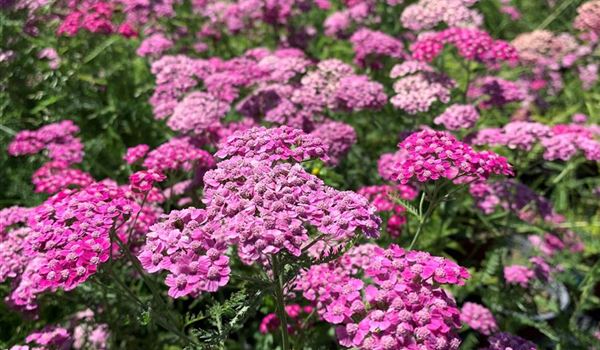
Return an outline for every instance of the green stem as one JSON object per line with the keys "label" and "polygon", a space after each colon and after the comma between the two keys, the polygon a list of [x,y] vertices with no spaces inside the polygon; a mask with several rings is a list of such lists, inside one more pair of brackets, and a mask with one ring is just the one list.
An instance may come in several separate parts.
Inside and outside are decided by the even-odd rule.
{"label": "green stem", "polygon": [[[415,234],[412,241],[407,250],[412,250],[415,245],[424,226],[426,222],[427,222],[433,211],[438,205],[438,198],[437,198],[440,187],[436,182],[427,211],[419,216],[419,223]],[[422,206],[423,202],[421,199],[420,208],[419,207],[420,213],[422,213]]]}
{"label": "green stem", "polygon": [[273,277],[274,295],[276,303],[276,313],[278,318],[280,322],[280,327],[282,342],[282,350],[287,350],[291,349],[290,344],[288,331],[287,326],[287,318],[285,308],[284,298],[283,293],[283,274],[282,267],[279,262],[277,255],[273,255],[272,259]]}

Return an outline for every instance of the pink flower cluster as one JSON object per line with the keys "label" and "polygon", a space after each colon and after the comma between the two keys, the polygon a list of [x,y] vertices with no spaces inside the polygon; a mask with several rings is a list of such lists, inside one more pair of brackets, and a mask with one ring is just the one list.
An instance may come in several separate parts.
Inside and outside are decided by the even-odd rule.
{"label": "pink flower cluster", "polygon": [[49,158],[53,160],[66,162],[68,164],[80,163],[83,158],[83,145],[79,139],[73,135],[79,132],[79,128],[70,120],[64,120],[60,122],[46,125],[36,130],[25,130],[19,132],[8,146],[8,153],[13,156],[30,155],[38,153],[42,151],[46,151]]}
{"label": "pink flower cluster", "polygon": [[518,336],[503,332],[501,332],[493,336],[488,339],[489,346],[481,350],[505,350],[509,349],[516,350],[538,350],[535,344]]}
{"label": "pink flower cluster", "polygon": [[219,222],[210,220],[205,211],[201,209],[190,208],[181,210],[175,210],[162,217],[161,221],[150,227],[150,231],[146,236],[146,243],[138,255],[144,269],[151,273],[167,270],[169,273],[164,281],[169,288],[168,295],[174,298],[178,298],[189,295],[197,296],[204,291],[213,292],[228,283],[230,271],[228,257],[224,255],[226,248],[224,244],[214,239],[214,232],[220,229]]}
{"label": "pink flower cluster", "polygon": [[217,169],[209,171],[205,176],[204,201],[210,216],[222,222],[222,229],[214,233],[215,237],[238,247],[238,254],[242,260],[248,264],[257,261],[264,261],[267,254],[274,254],[284,250],[295,256],[302,255],[302,248],[309,240],[307,225],[311,225],[324,235],[323,240],[332,245],[336,246],[355,236],[355,231],[360,230],[370,237],[377,237],[380,219],[365,198],[351,191],[342,192],[326,186],[321,179],[307,173],[299,164],[282,163],[276,164],[249,158],[235,157],[218,163]]}
{"label": "pink flower cluster", "polygon": [[144,39],[138,48],[136,52],[138,56],[143,57],[151,56],[152,57],[157,57],[161,55],[171,48],[174,44],[171,40],[166,37],[163,33],[158,32],[151,35]]}
{"label": "pink flower cluster", "polygon": [[485,109],[496,107],[501,107],[507,104],[526,100],[527,96],[527,91],[520,83],[507,80],[494,76],[487,76],[476,79],[470,86],[466,95],[471,99],[476,100],[480,108]]}
{"label": "pink flower cluster", "polygon": [[412,57],[417,60],[426,62],[430,62],[439,55],[440,55],[445,45],[451,45],[457,48],[459,55],[468,60],[481,62],[489,65],[503,61],[514,62],[518,61],[518,57],[517,50],[507,42],[500,40],[495,40],[486,32],[472,28],[449,28],[442,31],[433,33],[425,33],[419,36],[418,40],[411,45]]}
{"label": "pink flower cluster", "polygon": [[275,128],[256,127],[248,130],[244,130],[235,132],[219,145],[218,150],[214,155],[219,158],[228,158],[237,156],[272,162],[287,160],[300,162],[314,158],[319,158],[327,161],[327,147],[318,137],[287,126],[283,126]]}
{"label": "pink flower cluster", "polygon": [[356,133],[353,127],[345,123],[331,120],[318,125],[314,131],[310,135],[323,143],[327,151],[328,160],[325,162],[329,165],[337,165],[345,155],[349,152],[351,148],[357,141]]}
{"label": "pink flower cluster", "polygon": [[[296,332],[302,328],[305,318],[312,313],[314,307],[308,306],[303,306],[296,304],[285,305],[286,316],[287,320],[288,332],[292,333]],[[259,328],[259,331],[264,334],[273,332],[279,328],[280,321],[275,313],[269,313],[261,321]]]}
{"label": "pink flower cluster", "polygon": [[30,229],[24,226],[32,209],[14,206],[0,210],[0,283],[4,283],[7,279],[13,279],[19,276],[25,269],[30,258],[25,252],[24,245],[25,240],[30,233]]}
{"label": "pink flower cluster", "polygon": [[61,288],[68,291],[73,289],[85,281],[98,270],[99,265],[108,260],[113,246],[110,232],[115,229],[115,233],[122,241],[128,241],[128,225],[123,224],[140,209],[135,202],[127,198],[125,192],[116,186],[99,183],[94,183],[78,191],[64,190],[53,196],[34,210],[28,221],[30,230],[22,245],[23,253],[31,259],[21,276],[15,289],[9,297],[9,301],[18,307],[30,310],[35,308],[35,296],[47,290],[54,290]]}
{"label": "pink flower cluster", "polygon": [[594,32],[600,34],[600,0],[591,0],[581,5],[577,10],[577,16],[574,21],[574,27],[581,30]]}
{"label": "pink flower cluster", "polygon": [[170,171],[182,170],[183,171],[191,171],[195,169],[209,169],[214,167],[215,162],[211,154],[195,145],[192,139],[187,137],[182,137],[178,138],[173,138],[159,146],[155,149],[148,152],[143,162],[143,166],[148,169],[152,169],[164,173]]}
{"label": "pink flower cluster", "polygon": [[394,196],[406,200],[414,200],[418,193],[416,189],[408,185],[396,185],[392,186],[388,185],[379,185],[377,186],[368,186],[360,188],[357,193],[366,197],[375,207],[378,212],[391,212],[386,225],[387,232],[393,237],[397,237],[400,236],[402,228],[406,221],[404,214],[406,210],[404,206],[394,203]]}
{"label": "pink flower cluster", "polygon": [[53,194],[67,187],[82,187],[91,183],[95,180],[86,172],[69,167],[72,165],[81,162],[84,154],[83,145],[78,137],[73,135],[80,130],[71,120],[65,120],[60,122],[47,125],[35,130],[25,130],[18,133],[8,147],[8,154],[15,156],[36,154],[44,150],[50,160],[39,168],[32,176],[32,182],[37,192]]}
{"label": "pink flower cluster", "polygon": [[549,223],[560,223],[564,221],[564,217],[556,213],[550,201],[544,197],[538,194],[525,185],[515,180],[508,180],[504,179],[496,182],[477,182],[470,185],[470,192],[474,199],[478,208],[487,214],[491,214],[499,207],[514,213],[521,219],[527,222],[534,222],[537,218]]}
{"label": "pink flower cluster", "polygon": [[450,100],[452,88],[456,87],[456,83],[451,79],[440,73],[434,72],[433,68],[424,63],[412,61],[407,61],[393,67],[390,73],[391,78],[400,78],[395,82],[393,87],[396,94],[389,100],[394,107],[404,110],[409,114],[414,114],[428,111],[435,102],[439,101],[447,104]]}
{"label": "pink flower cluster", "polygon": [[520,265],[513,265],[509,266],[504,266],[504,278],[508,284],[514,284],[519,285],[524,288],[527,288],[529,282],[534,276],[534,272],[526,266]]}
{"label": "pink flower cluster", "polygon": [[531,244],[543,254],[549,257],[562,252],[579,253],[584,252],[584,245],[579,236],[574,231],[567,230],[561,238],[555,234],[550,233],[546,233],[542,236],[536,235],[532,235],[528,236],[528,239]]}
{"label": "pink flower cluster", "polygon": [[[313,266],[302,273],[297,282],[295,289],[301,292],[303,296],[314,304],[319,315],[329,323],[337,325],[336,333],[340,344],[345,347],[355,347],[363,349],[393,349],[398,348],[414,350],[424,348],[458,349],[460,341],[455,331],[460,327],[459,312],[452,298],[440,287],[444,284],[455,284],[462,285],[464,280],[469,277],[467,270],[446,259],[432,256],[424,252],[406,251],[392,244],[387,250],[374,245],[363,245],[353,248],[339,260],[333,263]],[[357,276],[364,276],[369,282],[358,279]]]}
{"label": "pink flower cluster", "polygon": [[469,129],[475,125],[480,116],[476,108],[471,105],[465,105],[455,104],[450,106],[440,115],[434,119],[434,123],[439,125],[440,124],[444,125],[446,129],[450,130]]}
{"label": "pink flower cluster", "polygon": [[419,0],[419,1],[406,7],[401,16],[402,25],[406,28],[412,31],[419,31],[432,29],[441,23],[445,23],[450,27],[477,27],[481,25],[483,21],[483,17],[477,10],[469,8],[479,0]]}
{"label": "pink flower cluster", "polygon": [[368,67],[381,68],[383,64],[381,61],[384,57],[399,59],[404,56],[404,47],[402,42],[389,35],[379,31],[376,31],[365,28],[361,28],[352,35],[349,40],[353,45],[355,56],[355,62],[362,67]]}
{"label": "pink flower cluster", "polygon": [[355,25],[361,25],[368,24],[371,22],[377,22],[378,18],[373,15],[373,5],[369,2],[359,2],[352,4],[346,4],[350,7],[332,13],[327,17],[323,24],[327,36],[343,38],[347,38],[351,32],[351,28]]}
{"label": "pink flower cluster", "polygon": [[559,124],[552,127],[539,123],[533,122],[516,122],[507,123],[504,127],[500,128],[481,129],[472,140],[472,144],[481,145],[485,144],[494,146],[503,145],[513,149],[519,149],[529,151],[536,144],[540,144],[545,150],[543,157],[547,160],[561,160],[566,161],[576,156],[581,151],[586,159],[594,161],[600,160],[600,143],[597,139],[600,135],[600,129],[596,126],[585,126],[574,124]]}
{"label": "pink flower cluster", "polygon": [[473,329],[481,333],[481,334],[489,336],[497,332],[498,328],[496,320],[490,310],[479,304],[470,302],[466,302],[461,309],[460,316],[461,321],[469,325]]}
{"label": "pink flower cluster", "polygon": [[142,193],[146,193],[150,191],[153,187],[155,183],[161,182],[165,180],[166,176],[159,172],[153,169],[144,170],[133,173],[129,178],[130,185],[133,192]]}
{"label": "pink flower cluster", "polygon": [[64,161],[49,161],[36,170],[32,176],[32,183],[35,187],[35,192],[52,194],[56,193],[65,188],[84,187],[96,181],[86,172],[77,169],[69,168],[69,164]]}
{"label": "pink flower cluster", "polygon": [[220,121],[227,113],[230,107],[228,103],[220,100],[212,95],[207,93],[197,91],[189,94],[177,105],[167,123],[170,128],[181,133],[192,133],[198,135],[202,135],[208,132],[217,130],[221,125]]}
{"label": "pink flower cluster", "polygon": [[70,347],[72,340],[68,330],[62,327],[49,326],[37,331],[35,331],[28,335],[25,340],[28,343],[39,345],[41,347],[31,347],[27,345],[16,345],[10,348],[10,350],[20,350],[53,349],[53,348],[60,349],[67,349]]}
{"label": "pink flower cluster", "polygon": [[126,22],[118,26],[113,21],[113,13],[116,5],[112,2],[82,0],[80,1],[71,1],[67,3],[69,12],[60,24],[57,30],[57,35],[75,36],[81,29],[92,33],[111,34],[116,32],[126,37],[132,37],[137,35],[131,24]]}
{"label": "pink flower cluster", "polygon": [[147,144],[141,144],[136,146],[128,148],[126,151],[126,153],[123,157],[123,159],[126,163],[130,165],[134,164],[145,157],[148,152],[150,148]]}
{"label": "pink flower cluster", "polygon": [[395,172],[392,180],[405,184],[414,178],[420,182],[444,178],[457,181],[460,177],[485,179],[492,174],[505,175],[513,175],[512,167],[507,163],[506,159],[490,151],[476,151],[466,144],[459,141],[450,133],[430,130],[425,130],[412,134],[399,144],[399,148],[407,151],[407,157],[393,165]]}

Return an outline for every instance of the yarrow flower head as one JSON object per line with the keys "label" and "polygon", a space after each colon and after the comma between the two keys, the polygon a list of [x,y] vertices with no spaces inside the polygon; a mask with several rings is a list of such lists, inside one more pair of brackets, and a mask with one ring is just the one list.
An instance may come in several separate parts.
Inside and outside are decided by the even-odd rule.
{"label": "yarrow flower head", "polygon": [[351,36],[350,41],[353,45],[355,53],[355,62],[362,67],[372,66],[370,67],[380,68],[383,66],[381,59],[385,57],[389,57],[399,59],[404,55],[404,50],[402,42],[382,32],[372,30],[365,28],[361,28]]}
{"label": "yarrow flower head", "polygon": [[334,121],[327,121],[315,127],[316,128],[310,135],[324,143],[327,150],[328,160],[325,162],[330,165],[337,165],[341,160],[349,151],[352,146],[356,143],[357,139],[356,133],[353,127],[342,122]]}
{"label": "yarrow flower head", "polygon": [[425,130],[411,135],[399,144],[399,148],[408,151],[408,156],[395,165],[397,172],[394,179],[404,185],[414,178],[421,183],[442,178],[453,180],[463,177],[485,179],[492,174],[505,175],[513,175],[512,167],[507,163],[506,159],[490,151],[477,152],[466,144],[459,141],[449,133],[430,130]]}
{"label": "yarrow flower head", "polygon": [[217,129],[220,125],[220,120],[226,115],[229,110],[229,103],[222,101],[215,97],[207,93],[201,92],[192,92],[183,99],[175,108],[173,113],[166,124],[173,130],[185,133],[193,133],[199,135]]}
{"label": "yarrow flower head", "polygon": [[79,139],[73,135],[79,132],[79,128],[70,120],[63,120],[63,121],[47,125],[35,130],[25,130],[18,133],[8,147],[8,153],[13,156],[28,155],[36,154],[43,150],[47,151],[48,157],[52,160],[63,161],[69,164],[81,163],[83,156],[83,145]]}
{"label": "yarrow flower head", "polygon": [[192,139],[187,137],[181,137],[179,138],[173,138],[149,152],[143,162],[143,166],[148,169],[153,169],[160,172],[164,172],[177,170],[190,171],[196,167],[206,169],[214,167],[215,162],[211,154],[195,145]]}
{"label": "yarrow flower head", "polygon": [[393,66],[390,76],[393,78],[400,78],[395,82],[393,87],[396,94],[390,100],[393,106],[403,110],[410,114],[422,113],[428,111],[435,102],[439,101],[443,103],[448,103],[451,97],[450,90],[456,86],[455,82],[443,74],[434,72],[432,67],[424,63],[412,61],[407,61],[399,65]]}
{"label": "yarrow flower head", "polygon": [[468,60],[481,62],[489,65],[498,63],[503,61],[514,62],[518,62],[518,55],[516,50],[513,46],[506,42],[501,40],[495,40],[486,32],[472,28],[449,28],[436,33],[426,33],[421,35],[418,39],[411,47],[412,57],[417,60],[426,62],[430,62],[441,53],[445,45],[449,44],[457,48],[459,55]]}
{"label": "yarrow flower head", "polygon": [[443,125],[449,130],[469,129],[475,125],[480,116],[475,107],[471,105],[464,105],[456,104],[449,107],[440,115],[434,119],[434,123]]}
{"label": "yarrow flower head", "polygon": [[439,24],[444,23],[451,27],[479,27],[483,22],[483,17],[477,10],[468,8],[478,1],[476,0],[419,0],[419,1],[406,7],[401,16],[401,21],[404,27],[412,31],[419,31],[432,29]]}
{"label": "yarrow flower head", "polygon": [[577,10],[577,16],[574,21],[574,27],[581,30],[592,31],[590,32],[600,33],[600,0],[591,0],[579,6]]}
{"label": "yarrow flower head", "polygon": [[460,317],[461,321],[469,325],[472,329],[476,330],[482,334],[488,336],[498,332],[498,327],[496,321],[490,310],[481,305],[470,302],[466,302],[461,309]]}
{"label": "yarrow flower head", "polygon": [[53,194],[58,192],[63,189],[67,188],[84,187],[94,182],[94,180],[89,173],[76,169],[70,168],[67,162],[63,161],[50,161],[41,166],[32,176],[32,183],[35,187],[35,192]]}
{"label": "yarrow flower head", "polygon": [[166,176],[159,172],[153,169],[145,170],[139,171],[133,174],[129,177],[130,184],[132,191],[140,193],[146,193],[150,191],[153,187],[154,183],[163,182],[166,178]]}
{"label": "yarrow flower head", "polygon": [[508,284],[514,284],[519,285],[524,288],[527,288],[529,282],[534,276],[534,272],[526,266],[520,265],[513,265],[504,267],[504,278]]}
{"label": "yarrow flower head", "polygon": [[238,254],[243,261],[249,264],[255,261],[264,260],[266,254],[274,254],[283,249],[296,257],[302,254],[301,248],[309,239],[307,225],[311,225],[324,235],[323,240],[335,246],[355,236],[355,231],[361,230],[368,236],[377,236],[380,219],[364,197],[350,191],[342,192],[326,186],[320,179],[308,173],[298,164],[283,163],[273,164],[269,162],[248,158],[235,157],[218,163],[217,169],[209,171],[205,176],[204,200],[209,216],[221,221],[223,228],[214,234],[231,244],[238,244]]}
{"label": "yarrow flower head", "polygon": [[203,292],[213,292],[228,283],[230,273],[229,258],[224,254],[227,246],[213,238],[213,232],[218,230],[220,225],[217,221],[210,221],[205,210],[189,208],[181,210],[175,210],[162,217],[161,221],[150,227],[150,231],[146,237],[146,243],[138,255],[144,269],[151,273],[165,270],[169,272],[166,278],[165,282],[169,288],[168,294],[174,298],[186,296],[197,296]]}
{"label": "yarrow flower head", "polygon": [[25,253],[32,257],[17,286],[9,298],[15,305],[29,309],[35,308],[35,296],[47,290],[53,291],[59,288],[69,291],[86,281],[91,275],[95,274],[101,264],[107,261],[113,248],[111,233],[114,229],[115,236],[124,241],[128,240],[128,225],[124,225],[140,208],[134,201],[126,197],[124,191],[118,187],[102,183],[94,183],[78,191],[64,190],[51,197],[34,211],[27,222],[31,230],[26,240]]}
{"label": "yarrow flower head", "polygon": [[[446,259],[432,256],[427,253],[414,251],[405,251],[394,244],[387,249],[370,244],[354,247],[337,261],[328,264],[316,265],[303,272],[296,283],[295,289],[316,306],[318,314],[329,323],[338,325],[336,332],[340,345],[346,347],[391,349],[418,346],[433,348],[458,349],[460,342],[456,332],[460,328],[459,311],[451,297],[440,286],[444,284],[463,284],[465,279],[469,277],[467,270]],[[363,274],[368,283],[356,278]]]}
{"label": "yarrow flower head", "polygon": [[416,189],[408,185],[380,185],[378,186],[366,186],[359,189],[357,193],[362,195],[369,199],[372,204],[374,205],[378,212],[391,212],[386,225],[387,232],[394,237],[400,236],[402,227],[406,222],[406,218],[404,214],[406,210],[405,207],[394,202],[394,195],[405,200],[414,200],[419,192]]}
{"label": "yarrow flower head", "polygon": [[136,146],[128,148],[126,151],[126,153],[123,157],[123,159],[127,164],[131,165],[137,162],[145,157],[145,156],[148,152],[150,148],[147,144],[141,144]]}
{"label": "yarrow flower head", "polygon": [[325,161],[328,160],[327,152],[328,148],[326,144],[319,140],[319,136],[306,134],[301,130],[285,126],[275,128],[256,127],[248,130],[243,130],[235,132],[219,145],[219,149],[214,155],[219,158],[227,158],[238,156],[273,162],[288,160],[299,162],[315,158],[319,158]]}

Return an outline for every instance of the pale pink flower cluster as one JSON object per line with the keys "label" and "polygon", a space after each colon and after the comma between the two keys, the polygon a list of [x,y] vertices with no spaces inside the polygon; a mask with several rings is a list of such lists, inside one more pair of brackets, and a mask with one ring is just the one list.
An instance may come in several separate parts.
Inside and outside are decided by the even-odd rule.
{"label": "pale pink flower cluster", "polygon": [[446,129],[451,130],[468,129],[473,127],[476,123],[480,116],[476,108],[471,105],[454,104],[450,106],[440,115],[434,119],[434,124],[442,124]]}
{"label": "pale pink flower cluster", "polygon": [[460,313],[460,317],[461,321],[469,325],[473,329],[481,333],[481,334],[489,336],[497,332],[498,328],[496,320],[490,310],[479,304],[470,302],[463,303]]}
{"label": "pale pink flower cluster", "polygon": [[357,193],[364,196],[369,199],[378,212],[390,212],[386,227],[387,232],[393,237],[399,237],[403,226],[406,222],[406,218],[404,214],[406,211],[405,207],[394,202],[395,197],[405,200],[414,200],[418,193],[416,189],[408,185],[402,185],[386,185],[366,186],[359,189]]}
{"label": "pale pink flower cluster", "polygon": [[579,6],[577,10],[577,16],[574,21],[574,27],[581,30],[589,31],[600,34],[600,0],[591,0]]}
{"label": "pale pink flower cluster", "polygon": [[327,150],[328,159],[325,161],[329,165],[338,165],[342,158],[349,152],[351,148],[357,141],[357,136],[353,127],[348,124],[341,122],[330,120],[318,125],[314,131],[310,135],[324,144]]}
{"label": "pale pink flower cluster", "polygon": [[453,27],[437,32],[430,32],[422,34],[418,37],[417,41],[411,45],[412,57],[417,60],[426,62],[430,62],[439,55],[440,55],[445,45],[453,45],[457,50],[459,55],[468,60],[476,61],[491,65],[501,62],[509,62],[516,63],[519,58],[517,51],[512,45],[505,41],[501,40],[494,40],[487,32],[473,28],[459,28]]}
{"label": "pale pink flower cluster", "polygon": [[501,332],[493,336],[488,339],[489,346],[481,350],[507,350],[509,349],[514,350],[538,350],[537,346],[533,343],[518,336],[503,332]]}
{"label": "pale pink flower cluster", "polygon": [[[432,256],[425,252],[405,251],[394,244],[387,249],[368,244],[353,248],[338,260],[332,263],[313,266],[306,271],[302,272],[296,283],[295,289],[315,305],[321,318],[329,323],[337,325],[336,332],[340,346],[364,349],[408,349],[429,348],[458,349],[460,340],[456,333],[460,326],[459,311],[450,295],[440,287],[445,284],[455,284],[462,285],[469,276],[467,270],[444,258]],[[358,276],[363,276],[368,282],[361,280]]]}
{"label": "pale pink flower cluster", "polygon": [[406,7],[401,16],[401,21],[404,27],[412,31],[419,31],[432,29],[443,22],[450,27],[479,27],[483,22],[483,17],[478,11],[474,9],[469,8],[479,0],[419,0],[419,1]]}
{"label": "pale pink flower cluster", "polygon": [[401,41],[383,32],[371,30],[367,28],[361,28],[352,35],[349,40],[353,45],[355,56],[354,60],[360,67],[368,67],[381,68],[383,65],[381,60],[386,57],[401,59],[404,55],[404,47]]}
{"label": "pale pink flower cluster", "polygon": [[207,215],[206,211],[202,209],[189,208],[181,210],[175,210],[162,217],[160,221],[152,226],[146,236],[146,244],[141,250],[138,256],[145,270],[151,273],[155,273],[164,270],[169,272],[164,283],[169,287],[168,295],[174,298],[178,298],[189,295],[194,297],[205,291],[212,292],[225,285],[229,280],[229,258],[224,255],[227,246],[214,239],[214,232],[220,229],[219,221],[212,221]]}
{"label": "pale pink flower cluster", "polygon": [[554,232],[557,234],[546,233],[541,236],[537,235],[532,235],[528,236],[528,241],[543,254],[550,257],[558,253],[564,252],[577,253],[581,253],[584,249],[584,245],[580,237],[573,231],[568,230],[563,234],[562,239],[558,236],[558,232]]}
{"label": "pale pink flower cluster", "polygon": [[19,276],[25,269],[30,258],[25,252],[24,245],[25,240],[30,233],[30,229],[24,225],[28,219],[31,209],[27,208],[14,206],[0,210],[0,283],[3,283],[9,279],[13,279]]}
{"label": "pale pink flower cluster", "polygon": [[48,64],[51,69],[56,70],[59,66],[61,62],[61,60],[58,54],[54,48],[50,47],[41,50],[38,54],[38,58],[48,60]]}
{"label": "pale pink flower cluster", "polygon": [[512,265],[504,267],[504,277],[507,283],[510,284],[519,285],[524,288],[527,288],[529,282],[534,276],[534,272],[526,266],[520,265]]}
{"label": "pale pink flower cluster", "polygon": [[500,145],[505,146],[511,149],[517,149],[526,151],[530,151],[535,144],[539,143],[540,139],[551,136],[551,128],[547,125],[536,122],[515,121],[507,124],[500,128],[489,128],[479,130],[476,135],[471,141],[472,144],[479,145],[499,146]]}
{"label": "pale pink flower cluster", "polygon": [[398,163],[393,165],[395,172],[392,180],[405,184],[414,179],[421,182],[443,178],[456,181],[460,177],[485,179],[493,174],[509,176],[513,174],[512,167],[507,163],[506,159],[490,151],[476,151],[447,132],[426,130],[412,134],[399,144],[399,148],[407,151],[407,157],[402,159]]}
{"label": "pale pink flower cluster", "polygon": [[449,103],[452,89],[457,86],[454,81],[443,74],[434,72],[432,68],[424,63],[412,61],[407,61],[393,67],[390,74],[391,78],[400,78],[395,82],[393,87],[395,94],[390,100],[393,106],[397,108],[405,111],[409,114],[414,114],[428,111],[435,102]]}
{"label": "pale pink flower cluster", "polygon": [[27,350],[60,349],[68,349],[72,342],[71,336],[66,328],[53,326],[48,326],[38,331],[35,331],[28,335],[25,340],[28,343],[32,344],[31,346],[27,345],[16,345],[10,348],[10,350]]}

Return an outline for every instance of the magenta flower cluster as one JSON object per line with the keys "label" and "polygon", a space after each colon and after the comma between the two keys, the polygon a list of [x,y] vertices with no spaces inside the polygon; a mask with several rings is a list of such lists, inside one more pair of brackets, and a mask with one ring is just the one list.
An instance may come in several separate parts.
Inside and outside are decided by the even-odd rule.
{"label": "magenta flower cluster", "polygon": [[413,133],[398,145],[399,148],[407,151],[407,156],[400,159],[398,163],[392,165],[394,170],[392,180],[405,184],[412,180],[423,182],[444,178],[455,181],[461,178],[470,178],[487,179],[491,174],[506,175],[513,175],[512,167],[507,163],[506,159],[490,151],[476,151],[447,132],[426,130],[419,132]]}
{"label": "magenta flower cluster", "polygon": [[[329,323],[338,325],[336,332],[340,346],[367,349],[393,349],[397,348],[410,349],[433,348],[458,349],[460,342],[455,330],[460,328],[459,311],[453,300],[440,286],[446,284],[455,284],[462,285],[469,274],[465,269],[446,259],[432,256],[424,252],[406,251],[392,244],[387,250],[374,245],[363,245],[353,248],[339,260],[333,263],[313,266],[302,274],[296,283],[296,290],[300,291],[305,298],[314,304],[319,315]],[[363,274],[368,283],[358,278]]]}
{"label": "magenta flower cluster", "polygon": [[229,280],[230,269],[228,257],[224,255],[227,246],[213,238],[215,231],[219,230],[218,222],[210,220],[206,212],[201,209],[190,208],[181,210],[175,210],[162,217],[159,222],[151,226],[146,236],[146,243],[142,248],[138,256],[142,265],[146,271],[153,273],[165,270],[169,272],[166,278],[165,283],[169,288],[168,295],[174,298],[190,295],[197,296],[204,291],[213,292],[226,284]]}
{"label": "magenta flower cluster", "polygon": [[[302,329],[303,326],[306,327],[304,319],[313,312],[313,307],[309,306],[302,306],[298,304],[290,304],[285,306],[286,318],[288,328],[288,332],[292,334]],[[280,325],[280,321],[275,313],[268,313],[261,321],[259,327],[259,331],[264,334],[274,332]]]}
{"label": "magenta flower cluster", "polygon": [[527,288],[530,281],[534,276],[534,272],[526,266],[520,265],[511,265],[509,266],[505,266],[503,271],[505,280],[509,284],[518,285],[523,288]]}
{"label": "magenta flower cluster", "polygon": [[359,66],[364,67],[371,66],[369,67],[380,68],[382,65],[381,60],[386,57],[398,59],[402,58],[405,55],[403,43],[399,40],[383,32],[375,31],[365,28],[361,28],[354,33],[349,39],[353,46],[355,54],[355,61]]}
{"label": "magenta flower cluster", "polygon": [[507,42],[500,40],[495,40],[486,32],[473,28],[449,28],[438,32],[421,34],[416,42],[411,45],[412,58],[421,61],[430,62],[439,55],[440,55],[445,45],[451,45],[456,47],[459,55],[468,60],[481,62],[487,64],[492,64],[505,61],[510,62],[518,62],[518,55],[516,49]]}

